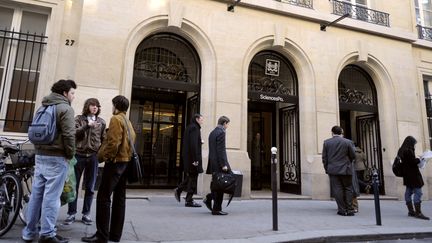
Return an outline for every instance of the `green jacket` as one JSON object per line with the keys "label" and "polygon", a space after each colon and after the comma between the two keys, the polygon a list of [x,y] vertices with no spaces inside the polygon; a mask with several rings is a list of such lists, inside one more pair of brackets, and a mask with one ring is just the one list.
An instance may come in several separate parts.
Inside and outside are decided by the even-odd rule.
{"label": "green jacket", "polygon": [[65,96],[55,93],[51,93],[51,94],[43,98],[42,103],[43,106],[52,105],[56,105],[56,118],[57,134],[56,138],[52,144],[48,145],[35,145],[36,154],[40,155],[57,156],[62,156],[67,159],[71,159],[75,154],[75,130],[74,111],[71,106],[68,100]]}

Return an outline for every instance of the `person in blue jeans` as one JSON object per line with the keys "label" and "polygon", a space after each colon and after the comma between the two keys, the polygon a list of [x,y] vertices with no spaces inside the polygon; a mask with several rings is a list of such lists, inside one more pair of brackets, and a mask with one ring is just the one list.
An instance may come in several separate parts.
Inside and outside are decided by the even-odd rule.
{"label": "person in blue jeans", "polygon": [[[71,106],[71,103],[75,97],[75,90],[77,87],[73,80],[60,80],[51,87],[52,93],[42,99],[42,105],[56,105],[56,118],[57,134],[53,143],[49,145],[35,145],[36,156],[35,159],[35,168],[31,194],[26,217],[28,220],[26,227],[22,230],[22,239],[26,242],[31,242],[39,235],[39,243],[67,243],[69,240],[57,234],[55,227],[60,206],[60,198],[68,170],[68,164],[75,154],[75,132],[74,111]],[[38,229],[38,222],[42,226]]]}
{"label": "person in blue jeans", "polygon": [[[407,136],[398,151],[398,156],[401,158],[403,171],[403,183],[406,187],[405,196],[406,205],[408,209],[408,216],[416,217],[420,219],[429,220],[429,217],[426,217],[421,211],[421,205],[422,189],[424,182],[418,166],[420,161],[415,155],[415,145],[417,142],[415,138],[411,136]],[[414,209],[413,206],[413,200],[414,202]]]}
{"label": "person in blue jeans", "polygon": [[75,216],[77,212],[77,201],[81,177],[84,172],[84,184],[85,190],[84,201],[82,211],[82,222],[87,225],[91,225],[93,221],[90,216],[90,211],[93,199],[94,192],[94,188],[98,172],[98,166],[97,153],[105,135],[105,131],[106,123],[103,119],[99,117],[100,111],[100,102],[95,98],[90,98],[85,101],[81,115],[76,116],[75,120],[76,136],[76,154],[77,164],[75,165],[76,187],[77,196],[74,201],[68,204],[68,214],[64,224],[69,225],[75,221]]}

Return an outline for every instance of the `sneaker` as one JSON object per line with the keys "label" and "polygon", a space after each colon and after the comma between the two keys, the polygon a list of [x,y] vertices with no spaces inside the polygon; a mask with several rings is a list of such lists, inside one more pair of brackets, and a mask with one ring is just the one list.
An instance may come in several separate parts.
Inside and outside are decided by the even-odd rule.
{"label": "sneaker", "polygon": [[69,215],[69,213],[66,219],[63,224],[64,225],[69,225],[75,222],[75,215]]}
{"label": "sneaker", "polygon": [[82,222],[87,225],[91,225],[93,221],[92,220],[89,215],[83,215],[82,218]]}

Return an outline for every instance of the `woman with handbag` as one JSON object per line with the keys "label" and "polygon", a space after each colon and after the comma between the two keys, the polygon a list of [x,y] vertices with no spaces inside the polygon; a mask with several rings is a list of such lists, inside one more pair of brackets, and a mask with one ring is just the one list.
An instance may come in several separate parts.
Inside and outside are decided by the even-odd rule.
{"label": "woman with handbag", "polygon": [[[102,178],[97,197],[96,218],[96,224],[97,232],[93,235],[89,237],[84,237],[80,240],[84,242],[91,242],[104,243],[110,241],[119,242],[121,238],[124,223],[125,215],[126,181],[127,180],[126,169],[133,153],[133,146],[135,139],[135,133],[130,122],[126,117],[126,113],[129,107],[129,102],[126,97],[119,95],[112,99],[113,107],[113,115],[110,120],[109,129],[106,134],[106,138],[103,142],[98,154],[98,158],[100,162],[105,162]],[[112,212],[111,216],[111,196],[113,193]]]}
{"label": "woman with handbag", "polygon": [[[225,132],[228,127],[229,122],[230,122],[229,118],[225,116],[221,116],[218,120],[218,124],[216,128],[210,133],[209,138],[209,158],[207,167],[206,174],[210,174],[222,172],[230,172],[231,170],[227,157],[226,150],[225,140],[226,136]],[[207,194],[203,202],[207,207],[207,208],[211,210],[213,215],[227,215],[227,212],[222,211],[222,206],[224,192],[216,191],[211,190],[211,194]],[[215,201],[212,208],[211,201]],[[210,188],[212,189],[212,186]]]}

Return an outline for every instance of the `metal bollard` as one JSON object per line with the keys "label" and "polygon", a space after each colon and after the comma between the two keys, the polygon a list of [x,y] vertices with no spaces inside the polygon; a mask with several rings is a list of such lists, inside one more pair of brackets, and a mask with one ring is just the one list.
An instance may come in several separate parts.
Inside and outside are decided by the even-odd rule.
{"label": "metal bollard", "polygon": [[276,160],[277,148],[272,146],[271,151],[271,170],[272,190],[272,202],[273,222],[273,230],[276,231],[278,230],[278,226],[277,197],[277,181],[276,174],[277,158]]}
{"label": "metal bollard", "polygon": [[378,174],[376,169],[374,169],[372,177],[374,194],[375,208],[376,219],[376,223],[377,225],[381,225],[381,214],[380,210],[379,191],[379,181]]}

